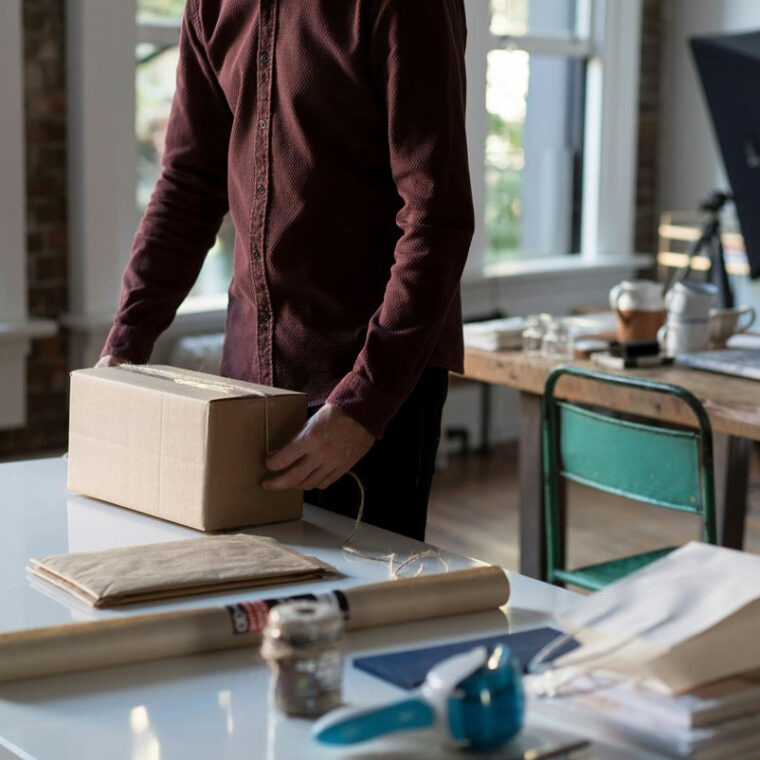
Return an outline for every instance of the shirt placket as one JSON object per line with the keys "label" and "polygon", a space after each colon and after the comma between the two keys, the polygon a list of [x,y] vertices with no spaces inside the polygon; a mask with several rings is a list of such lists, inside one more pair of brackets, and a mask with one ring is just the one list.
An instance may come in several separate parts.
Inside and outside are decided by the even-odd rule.
{"label": "shirt placket", "polygon": [[274,318],[267,277],[266,221],[269,197],[271,192],[270,163],[271,142],[270,137],[272,87],[277,9],[277,0],[260,0],[258,60],[257,64],[256,117],[254,147],[255,166],[249,247],[257,309],[256,348],[259,371],[259,382],[270,385],[274,383],[273,360],[273,350]]}

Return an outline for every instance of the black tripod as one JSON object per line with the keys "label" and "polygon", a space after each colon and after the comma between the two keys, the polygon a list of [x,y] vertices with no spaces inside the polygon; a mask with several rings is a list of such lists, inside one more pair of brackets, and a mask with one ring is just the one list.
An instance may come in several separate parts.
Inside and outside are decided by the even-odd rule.
{"label": "black tripod", "polygon": [[684,279],[690,275],[693,259],[703,251],[711,261],[710,279],[718,288],[718,295],[716,307],[733,308],[734,300],[725,266],[720,214],[726,203],[733,200],[733,195],[715,191],[700,204],[700,210],[708,213],[709,217],[703,224],[700,237],[693,243],[688,252],[688,262],[684,275],[679,279]]}

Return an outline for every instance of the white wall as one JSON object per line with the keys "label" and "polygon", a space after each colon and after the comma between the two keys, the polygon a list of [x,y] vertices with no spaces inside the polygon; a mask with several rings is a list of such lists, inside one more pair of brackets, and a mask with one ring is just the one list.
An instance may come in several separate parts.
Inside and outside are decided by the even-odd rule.
{"label": "white wall", "polygon": [[747,31],[760,29],[760,2],[756,0],[671,0],[668,4],[669,18],[664,52],[662,130],[660,162],[660,182],[659,193],[661,210],[693,209],[713,189],[728,187],[706,106],[688,45],[689,36]]}

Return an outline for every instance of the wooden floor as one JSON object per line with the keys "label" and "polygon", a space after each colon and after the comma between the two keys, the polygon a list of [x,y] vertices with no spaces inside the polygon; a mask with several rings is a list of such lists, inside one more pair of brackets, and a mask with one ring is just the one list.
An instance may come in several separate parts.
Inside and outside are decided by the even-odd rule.
{"label": "wooden floor", "polygon": [[[517,453],[515,444],[493,448],[492,454],[450,458],[446,468],[436,474],[431,496],[426,540],[433,544],[515,570],[519,568]],[[695,519],[691,516],[646,505],[636,504],[571,483],[568,495],[569,525],[568,566],[582,565],[658,547],[679,544],[698,537]],[[760,459],[756,446],[752,456],[751,481],[746,527],[745,550],[760,554]]]}

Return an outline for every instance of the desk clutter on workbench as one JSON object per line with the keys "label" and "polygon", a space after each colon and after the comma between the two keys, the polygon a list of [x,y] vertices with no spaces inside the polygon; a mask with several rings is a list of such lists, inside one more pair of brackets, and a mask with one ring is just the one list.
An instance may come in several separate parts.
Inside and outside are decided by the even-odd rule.
{"label": "desk clutter on workbench", "polygon": [[560,317],[546,313],[520,317],[510,317],[466,324],[464,331],[466,347],[495,351],[522,349],[527,357],[541,357],[550,361],[567,361],[590,358],[601,366],[613,369],[656,367],[676,361],[699,369],[760,379],[760,337],[748,334],[756,319],[755,309],[749,306],[737,308],[716,308],[714,304],[718,291],[713,284],[687,279],[675,283],[664,296],[662,284],[646,280],[622,281],[610,291],[610,312],[594,312],[576,316]]}

